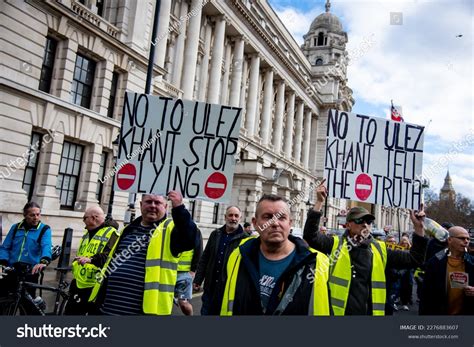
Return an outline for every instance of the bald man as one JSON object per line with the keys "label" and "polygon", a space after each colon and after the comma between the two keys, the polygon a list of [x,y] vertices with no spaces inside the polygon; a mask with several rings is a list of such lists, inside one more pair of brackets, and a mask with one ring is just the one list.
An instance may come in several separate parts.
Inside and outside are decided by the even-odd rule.
{"label": "bald man", "polygon": [[470,241],[470,237],[468,231],[462,227],[458,226],[454,226],[449,229],[448,248],[439,252],[427,262],[424,282],[422,299],[420,305],[420,314],[429,315],[474,315],[474,257],[466,251]]}
{"label": "bald man", "polygon": [[94,206],[87,209],[84,214],[83,219],[85,226],[85,231],[79,246],[77,254],[72,265],[74,277],[70,287],[70,298],[65,310],[65,315],[84,315],[89,313],[89,307],[88,300],[96,281],[96,275],[104,265],[108,255],[118,238],[118,232],[114,227],[105,225],[105,216],[103,210],[98,206]]}

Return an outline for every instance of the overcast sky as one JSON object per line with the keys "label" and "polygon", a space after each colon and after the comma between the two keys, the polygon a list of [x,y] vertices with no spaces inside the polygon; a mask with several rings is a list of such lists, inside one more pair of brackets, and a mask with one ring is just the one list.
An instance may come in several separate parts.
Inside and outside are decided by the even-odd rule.
{"label": "overcast sky", "polygon": [[[423,171],[429,172],[431,188],[438,194],[449,166],[455,191],[474,200],[474,161],[473,52],[473,2],[469,0],[434,0],[430,1],[414,0],[372,1],[332,0],[331,12],[339,17],[350,41],[347,46],[349,53],[354,52],[348,71],[349,88],[353,89],[355,102],[352,112],[386,118],[389,114],[390,100],[394,100],[395,105],[402,105],[405,122],[427,126],[425,136]],[[325,0],[268,0],[297,42],[301,44],[314,18],[325,11]],[[391,15],[398,25],[391,24]]]}

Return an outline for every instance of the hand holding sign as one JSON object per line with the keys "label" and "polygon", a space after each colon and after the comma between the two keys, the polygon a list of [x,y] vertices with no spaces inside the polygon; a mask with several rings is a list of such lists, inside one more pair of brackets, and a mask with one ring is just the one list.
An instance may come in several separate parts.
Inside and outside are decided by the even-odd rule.
{"label": "hand holding sign", "polygon": [[416,234],[420,236],[424,236],[424,217],[425,219],[424,205],[425,204],[421,203],[419,211],[416,211],[410,210],[410,218],[414,226],[415,232]]}
{"label": "hand holding sign", "polygon": [[175,208],[182,205],[183,203],[183,198],[181,194],[177,191],[170,191],[168,194],[168,198],[171,202],[172,203],[172,207]]}
{"label": "hand holding sign", "polygon": [[314,210],[316,211],[320,211],[322,207],[322,205],[326,199],[328,194],[327,191],[325,184],[326,179],[323,179],[317,187],[316,190],[317,200],[314,206]]}

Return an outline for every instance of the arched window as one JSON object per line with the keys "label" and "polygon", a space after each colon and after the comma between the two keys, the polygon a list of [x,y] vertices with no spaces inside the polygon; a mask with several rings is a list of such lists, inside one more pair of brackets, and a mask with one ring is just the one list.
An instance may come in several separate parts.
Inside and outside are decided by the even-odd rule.
{"label": "arched window", "polygon": [[323,59],[321,58],[317,58],[315,62],[315,65],[319,66],[317,65],[323,65]]}
{"label": "arched window", "polygon": [[323,32],[320,32],[318,35],[317,46],[323,46],[324,44],[324,36]]}

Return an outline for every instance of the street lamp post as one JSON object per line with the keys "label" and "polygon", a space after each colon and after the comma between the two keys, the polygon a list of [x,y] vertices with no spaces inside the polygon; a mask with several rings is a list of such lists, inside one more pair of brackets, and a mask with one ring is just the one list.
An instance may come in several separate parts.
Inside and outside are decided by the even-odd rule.
{"label": "street lamp post", "polygon": [[[114,190],[115,174],[115,170],[112,170],[113,174],[111,177],[112,179],[111,188],[109,198],[106,220],[109,220],[113,218],[112,214],[113,210],[114,196],[115,191]],[[118,134],[116,139],[112,142],[113,158],[113,163],[116,167],[117,165],[117,154],[118,150],[119,138],[120,135]]]}

